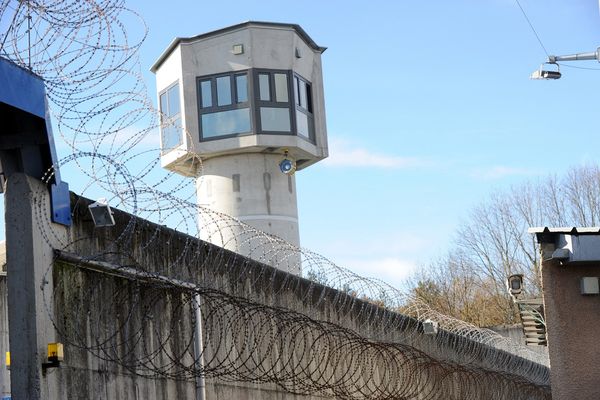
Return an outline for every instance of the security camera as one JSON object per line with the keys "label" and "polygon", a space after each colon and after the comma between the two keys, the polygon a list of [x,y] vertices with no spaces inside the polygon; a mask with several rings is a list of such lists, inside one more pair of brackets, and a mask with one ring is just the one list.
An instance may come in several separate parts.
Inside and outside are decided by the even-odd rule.
{"label": "security camera", "polygon": [[281,172],[287,175],[292,175],[295,173],[296,169],[296,165],[295,161],[289,158],[288,157],[288,151],[286,150],[284,154],[284,158],[279,164],[279,168]]}
{"label": "security camera", "polygon": [[510,275],[507,280],[507,284],[509,293],[512,296],[516,298],[520,296],[522,294],[523,288],[523,275],[521,274],[513,274],[515,275]]}
{"label": "security camera", "polygon": [[288,175],[292,175],[295,172],[296,168],[295,163],[291,160],[286,158],[279,163],[279,167],[281,172]]}

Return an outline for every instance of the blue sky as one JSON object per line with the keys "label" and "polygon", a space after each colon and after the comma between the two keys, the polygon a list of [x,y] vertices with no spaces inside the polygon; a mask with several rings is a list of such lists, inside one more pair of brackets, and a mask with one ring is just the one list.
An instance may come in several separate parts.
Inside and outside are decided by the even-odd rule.
{"label": "blue sky", "polygon": [[[556,81],[532,81],[527,78],[547,58],[514,0],[402,1],[286,1],[282,0],[209,2],[174,0],[167,2],[134,1],[127,3],[145,19],[150,31],[140,54],[142,68],[154,100],[154,78],[148,69],[175,36],[191,36],[248,20],[299,23],[318,44],[328,48],[323,57],[330,158],[297,174],[301,238],[303,245],[363,275],[379,277],[396,285],[421,264],[450,250],[456,225],[467,219],[469,210],[493,192],[529,179],[562,173],[570,166],[597,161],[600,151],[600,137],[597,133],[597,96],[600,71],[562,67],[563,79]],[[595,50],[600,43],[600,16],[597,0],[521,0],[522,5],[550,54],[565,54]],[[600,69],[597,62],[578,62],[570,65]]]}

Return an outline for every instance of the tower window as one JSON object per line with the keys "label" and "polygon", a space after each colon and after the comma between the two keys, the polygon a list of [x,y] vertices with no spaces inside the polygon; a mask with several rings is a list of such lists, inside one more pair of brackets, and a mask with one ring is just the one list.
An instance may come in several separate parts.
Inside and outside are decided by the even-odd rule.
{"label": "tower window", "polygon": [[271,134],[296,135],[315,143],[312,87],[309,81],[290,70],[249,69],[251,70],[200,77],[197,80],[200,140],[208,140],[250,134]]}
{"label": "tower window", "polygon": [[237,103],[244,103],[248,101],[248,90],[247,77],[246,73],[241,75],[235,75],[236,83]]}
{"label": "tower window", "polygon": [[256,99],[256,113],[257,123],[259,127],[258,133],[275,133],[292,134],[292,129],[291,106],[289,97],[290,83],[290,75],[289,71],[260,70],[257,74],[257,82],[259,90]]}
{"label": "tower window", "polygon": [[238,72],[227,74],[220,74],[216,76],[204,77],[198,80],[200,123],[200,140],[236,135],[251,132],[250,106],[248,100],[248,85],[247,72]]}
{"label": "tower window", "polygon": [[295,103],[296,117],[297,131],[298,135],[302,136],[314,142],[314,121],[313,114],[312,91],[311,84],[307,81],[298,75],[294,75],[294,83]]}
{"label": "tower window", "polygon": [[160,112],[161,140],[163,152],[168,151],[182,144],[181,112],[180,111],[179,84],[176,83],[171,86],[159,94]]}

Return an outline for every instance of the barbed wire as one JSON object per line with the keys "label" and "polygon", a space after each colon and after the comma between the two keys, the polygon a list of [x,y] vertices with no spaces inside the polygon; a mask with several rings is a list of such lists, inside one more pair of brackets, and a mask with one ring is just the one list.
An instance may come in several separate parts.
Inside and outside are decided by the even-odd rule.
{"label": "barbed wire", "polygon": [[[308,347],[311,339],[320,348],[315,332],[328,332],[341,350],[359,347],[369,354],[377,354],[380,345],[393,337],[401,342],[388,343],[390,354],[375,357],[385,366],[396,360],[397,348],[420,355],[416,348],[404,349],[411,338],[422,333],[418,328],[405,329],[406,319],[396,311],[407,311],[419,321],[434,319],[445,332],[459,336],[461,349],[472,360],[490,357],[491,378],[498,380],[510,370],[537,385],[547,385],[549,380],[545,357],[496,334],[438,313],[420,300],[378,279],[362,277],[307,249],[302,249],[223,214],[195,203],[196,179],[202,178],[202,165],[193,148],[189,149],[191,179],[160,168],[161,150],[157,142],[159,121],[164,120],[149,98],[141,73],[137,52],[149,32],[140,15],[126,7],[124,1],[111,0],[93,1],[56,0],[51,2],[2,0],[0,4],[0,55],[32,71],[44,79],[55,127],[62,140],[59,150],[67,153],[45,177],[47,182],[58,167],[77,192],[91,198],[108,197],[111,204],[127,213],[119,213],[118,223],[111,233],[79,229],[66,239],[48,220],[47,204],[39,197],[36,204],[36,220],[47,241],[55,248],[83,254],[90,260],[105,260],[144,271],[198,283],[198,272],[211,271],[202,281],[206,291],[201,293],[207,302],[231,301],[229,306],[240,321],[256,315],[251,303],[219,299],[215,292],[225,297],[227,281],[221,277],[227,273],[250,285],[269,279],[271,297],[246,300],[264,304],[257,318],[266,312],[264,330],[288,314],[279,316],[268,306],[279,303],[278,296],[292,291],[310,307],[321,307],[324,301],[342,318],[347,315],[361,322],[356,328],[371,333],[360,340],[344,330],[343,340],[335,336],[339,328],[314,321],[308,331],[299,330],[294,338]],[[111,338],[126,336],[124,325],[115,325],[110,333],[92,334],[88,346],[76,337],[65,335],[72,345],[84,346],[95,355],[106,357],[125,366],[129,363],[120,356],[111,356]],[[112,312],[126,294],[98,285],[91,285],[85,299],[107,294],[106,312]],[[267,380],[293,390],[309,372],[279,370],[285,377],[266,373]],[[355,389],[336,385],[319,388],[321,377],[314,382],[308,377],[313,393],[347,396]],[[152,370],[165,376],[180,377],[178,359],[174,356],[171,361]],[[87,202],[76,198],[74,213],[81,224],[86,224]],[[461,378],[475,385],[480,373],[463,365],[452,371],[465,371]],[[236,371],[228,373],[200,371],[224,379],[251,379]],[[414,388],[429,382],[430,375],[412,372]],[[504,356],[505,351],[534,362],[515,369],[514,358]],[[218,317],[209,310],[206,323],[219,332]],[[165,261],[158,267],[149,261],[150,253],[161,254]],[[199,224],[204,239],[222,247],[206,247],[199,239]],[[158,339],[165,349],[174,336],[167,334]],[[227,250],[240,249],[257,264]],[[312,283],[299,276],[277,272],[271,265],[283,271],[296,271]],[[458,376],[441,367],[439,374],[447,378]],[[236,322],[224,313],[224,326]],[[161,303],[159,284],[153,302]],[[398,389],[390,388],[386,395],[396,396]],[[93,241],[103,243],[100,250],[90,245]],[[64,288],[52,288],[59,297]],[[259,332],[244,330],[254,338]],[[96,313],[84,310],[88,318]],[[253,377],[251,381],[261,381],[262,377]],[[48,287],[43,288],[48,302]],[[145,318],[131,313],[130,318]],[[411,364],[423,366],[420,360]],[[490,348],[503,350],[490,353]]]}
{"label": "barbed wire", "polygon": [[[274,384],[290,393],[350,399],[420,398],[425,399],[551,399],[548,386],[536,384],[516,374],[437,359],[408,344],[370,340],[340,325],[318,320],[288,309],[269,306],[211,289],[183,290],[167,283],[150,285],[139,280],[126,280],[95,272],[84,272],[79,268],[59,263],[60,285],[54,290],[61,316],[59,330],[71,345],[124,368],[131,374],[143,376],[159,376],[177,380],[191,380],[199,375],[223,381]],[[196,330],[194,294],[201,297],[204,346],[202,353],[195,353],[192,332]],[[107,297],[119,300],[111,302],[102,301]]]}

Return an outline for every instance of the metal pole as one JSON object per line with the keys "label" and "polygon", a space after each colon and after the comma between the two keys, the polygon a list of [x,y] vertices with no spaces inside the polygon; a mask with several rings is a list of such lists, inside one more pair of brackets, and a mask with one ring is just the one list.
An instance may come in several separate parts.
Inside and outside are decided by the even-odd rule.
{"label": "metal pole", "polygon": [[194,352],[196,367],[197,371],[201,371],[201,373],[197,373],[196,380],[196,400],[205,400],[205,384],[203,351],[204,351],[202,332],[202,317],[200,305],[201,301],[200,295],[197,292],[193,297],[196,327],[195,332],[195,341]]}
{"label": "metal pole", "polygon": [[600,61],[600,49],[596,50],[598,51],[592,52],[580,53],[569,55],[556,56],[552,55],[548,57],[548,62],[553,63],[564,61],[568,61],[591,60],[596,60]]}

